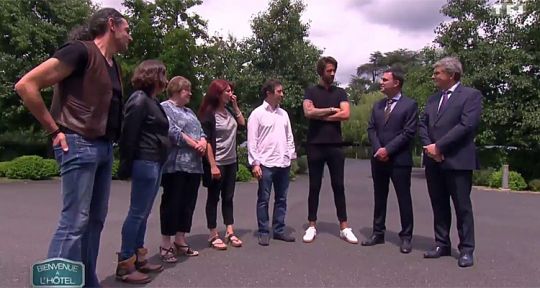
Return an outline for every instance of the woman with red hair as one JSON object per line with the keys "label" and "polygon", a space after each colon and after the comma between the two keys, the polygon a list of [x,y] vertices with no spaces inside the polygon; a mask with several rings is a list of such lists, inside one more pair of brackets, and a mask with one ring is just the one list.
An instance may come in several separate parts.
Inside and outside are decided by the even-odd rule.
{"label": "woman with red hair", "polygon": [[[236,137],[238,125],[245,127],[245,120],[238,106],[237,97],[233,93],[231,84],[227,80],[218,79],[211,82],[201,104],[199,111],[199,118],[208,142],[206,157],[203,162],[203,185],[208,188],[208,195],[206,206],[207,227],[210,231],[209,246],[218,250],[227,250],[227,242],[234,247],[242,247],[242,241],[234,234],[233,201],[237,168]],[[225,226],[226,224],[225,243],[219,236],[217,228],[217,206],[221,195],[222,203],[222,213]],[[230,103],[232,108],[226,105]]]}

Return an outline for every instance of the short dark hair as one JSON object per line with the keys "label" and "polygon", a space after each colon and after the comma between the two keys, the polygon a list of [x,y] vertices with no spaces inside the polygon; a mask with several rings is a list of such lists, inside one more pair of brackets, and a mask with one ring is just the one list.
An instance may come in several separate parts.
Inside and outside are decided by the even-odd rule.
{"label": "short dark hair", "polygon": [[326,67],[327,64],[333,64],[336,70],[337,70],[337,63],[336,59],[330,56],[327,56],[320,58],[317,63],[317,72],[319,76],[322,76]]}
{"label": "short dark hair", "polygon": [[138,65],[135,69],[133,76],[131,79],[132,84],[135,89],[144,91],[145,93],[149,94],[153,93],[156,88],[157,90],[156,83],[162,87],[165,87],[167,84],[166,71],[165,65],[161,61],[157,60],[145,60]]}
{"label": "short dark hair", "polygon": [[394,80],[400,81],[399,82],[399,87],[402,88],[404,83],[404,74],[401,69],[394,68],[390,68],[386,70],[382,73],[391,73]]}
{"label": "short dark hair", "polygon": [[75,27],[69,34],[68,38],[71,40],[76,40],[89,41],[101,36],[107,32],[109,18],[113,20],[114,25],[119,25],[126,18],[119,12],[113,8],[102,8],[94,13],[90,18],[86,24],[79,26]]}
{"label": "short dark hair", "polygon": [[267,97],[267,93],[269,92],[274,93],[277,86],[282,86],[281,82],[279,80],[275,79],[268,79],[263,85],[261,89],[261,93],[260,95],[263,100]]}

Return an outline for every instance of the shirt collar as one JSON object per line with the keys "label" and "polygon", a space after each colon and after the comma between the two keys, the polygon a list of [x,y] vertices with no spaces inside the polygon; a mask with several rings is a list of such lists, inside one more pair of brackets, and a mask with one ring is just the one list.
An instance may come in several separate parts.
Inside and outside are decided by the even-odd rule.
{"label": "shirt collar", "polygon": [[455,84],[449,89],[445,91],[443,91],[443,93],[448,92],[450,93],[448,94],[452,94],[455,90],[460,84],[459,80],[456,84]]}
{"label": "shirt collar", "polygon": [[316,86],[321,89],[328,91],[332,91],[334,90],[336,86],[334,84],[330,85],[329,89],[326,89],[326,86],[322,85],[319,83],[317,83]]}
{"label": "shirt collar", "polygon": [[279,109],[280,107],[278,104],[275,110],[266,100],[264,100],[262,105],[265,110],[269,110],[269,111],[273,112]]}
{"label": "shirt collar", "polygon": [[[401,92],[400,92],[393,97],[391,99],[393,103],[397,102],[402,96]],[[388,97],[386,98],[387,100],[388,102]]]}

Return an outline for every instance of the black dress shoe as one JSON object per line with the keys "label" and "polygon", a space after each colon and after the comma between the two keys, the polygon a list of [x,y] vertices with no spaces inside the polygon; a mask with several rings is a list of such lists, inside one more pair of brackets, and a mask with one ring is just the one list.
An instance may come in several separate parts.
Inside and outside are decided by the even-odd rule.
{"label": "black dress shoe", "polygon": [[471,254],[470,254],[465,253],[461,254],[458,260],[458,266],[461,267],[468,267],[473,266],[474,262],[473,255]]}
{"label": "black dress shoe", "polygon": [[283,241],[288,242],[295,242],[295,237],[291,236],[292,235],[280,234],[274,234],[273,237],[274,239]]}
{"label": "black dress shoe", "polygon": [[412,251],[412,247],[411,242],[409,239],[403,239],[400,246],[400,252],[406,254],[410,253]]}
{"label": "black dress shoe", "polygon": [[449,247],[436,246],[436,247],[431,250],[425,252],[424,254],[424,258],[438,258],[444,256],[449,256],[451,255],[451,251]]}
{"label": "black dress shoe", "polygon": [[370,238],[367,239],[361,242],[361,245],[364,246],[371,246],[379,244],[383,244],[385,243],[384,236],[371,235]]}
{"label": "black dress shoe", "polygon": [[259,234],[258,239],[258,241],[259,245],[264,246],[268,246],[269,244],[269,239],[270,239],[268,234]]}

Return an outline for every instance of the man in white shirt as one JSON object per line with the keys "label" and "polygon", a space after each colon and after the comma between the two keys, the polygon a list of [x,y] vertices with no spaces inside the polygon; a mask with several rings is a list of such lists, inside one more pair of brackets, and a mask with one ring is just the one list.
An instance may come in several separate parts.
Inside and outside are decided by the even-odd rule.
{"label": "man in white shirt", "polygon": [[289,185],[289,175],[291,160],[296,158],[295,148],[291,125],[287,112],[279,107],[284,96],[282,84],[278,80],[270,79],[263,86],[261,90],[261,96],[265,101],[250,114],[248,122],[248,157],[249,163],[252,167],[252,173],[259,181],[257,205],[257,215],[259,239],[259,245],[268,246],[270,237],[268,205],[272,188],[274,184],[275,199],[272,223],[274,239],[290,242],[294,242],[296,238],[285,233],[286,198]]}

